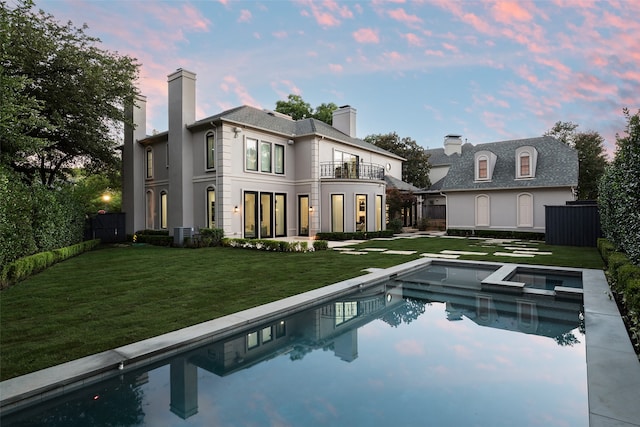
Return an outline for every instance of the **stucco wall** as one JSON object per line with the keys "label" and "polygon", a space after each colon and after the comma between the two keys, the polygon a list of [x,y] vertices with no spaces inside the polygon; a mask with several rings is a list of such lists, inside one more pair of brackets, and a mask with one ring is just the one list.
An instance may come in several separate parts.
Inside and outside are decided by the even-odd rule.
{"label": "stucco wall", "polygon": [[[541,189],[511,190],[472,192],[448,192],[447,197],[447,228],[476,229],[519,230],[523,231],[544,232],[545,228],[545,205],[564,205],[566,201],[574,200],[570,188],[561,188],[557,189]],[[517,196],[523,193],[531,194],[533,198],[533,227],[517,227]],[[489,195],[490,205],[489,211],[490,217],[489,226],[476,227],[475,208],[476,199],[478,195]]]}

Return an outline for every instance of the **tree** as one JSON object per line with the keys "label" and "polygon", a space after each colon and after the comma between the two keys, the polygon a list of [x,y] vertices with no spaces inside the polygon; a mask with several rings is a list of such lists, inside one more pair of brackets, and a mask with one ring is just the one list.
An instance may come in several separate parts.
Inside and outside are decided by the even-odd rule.
{"label": "tree", "polygon": [[385,134],[376,134],[365,137],[364,140],[386,150],[407,159],[403,164],[402,176],[401,179],[419,188],[426,189],[431,185],[429,177],[430,165],[428,161],[430,155],[411,138],[407,137],[400,139],[396,132]]}
{"label": "tree", "polygon": [[551,136],[568,145],[576,149],[578,153],[579,163],[579,173],[577,193],[579,200],[596,200],[598,196],[598,183],[601,177],[604,173],[607,161],[604,149],[604,140],[600,134],[594,131],[580,132],[575,131],[579,125],[571,122],[564,122],[558,121],[550,130],[545,133],[546,136]]}
{"label": "tree", "polygon": [[[2,160],[14,169],[51,187],[67,168],[81,164],[91,170],[102,170],[116,167],[118,158],[116,148],[119,144],[121,124],[125,122],[124,106],[133,103],[137,90],[134,84],[137,78],[139,65],[134,58],[99,49],[99,39],[84,34],[87,27],[77,28],[70,22],[61,25],[53,16],[42,11],[33,11],[33,2],[26,0],[20,2],[11,10],[4,1],[0,2],[0,26],[3,36],[0,46],[0,79],[10,82],[10,89],[3,88],[3,95],[8,91],[10,96],[3,97],[2,116],[2,129],[10,125],[14,131],[0,133],[0,143],[3,148]],[[5,119],[6,112],[16,117],[10,122]]]}
{"label": "tree", "polygon": [[631,261],[640,266],[640,110],[634,115],[630,115],[629,110],[623,109],[627,121],[626,132],[627,136],[622,137],[616,134],[617,146],[614,160],[607,168],[600,182],[599,195],[599,207],[603,233],[619,249],[625,252]]}
{"label": "tree", "polygon": [[317,107],[316,106],[315,113],[310,104],[304,101],[300,95],[289,94],[287,100],[288,101],[277,101],[275,111],[291,116],[295,120],[299,120],[309,118],[313,118],[324,122],[331,125],[332,121],[333,113],[337,108],[336,104],[332,103],[323,103]]}

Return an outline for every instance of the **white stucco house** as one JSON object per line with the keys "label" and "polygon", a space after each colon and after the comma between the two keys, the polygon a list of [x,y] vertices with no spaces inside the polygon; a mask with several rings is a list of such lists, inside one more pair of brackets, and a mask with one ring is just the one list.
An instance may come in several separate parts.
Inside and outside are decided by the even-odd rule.
{"label": "white stucco house", "polygon": [[285,236],[313,236],[319,232],[377,231],[385,229],[385,176],[401,176],[403,158],[356,138],[356,110],[347,105],[334,112],[333,126],[314,119],[294,120],[290,117],[273,111],[241,106],[201,119],[196,119],[196,74],[180,69],[168,76],[168,130],[154,135],[146,135],[146,98],[139,97],[137,103],[129,112],[135,127],[126,127],[123,151],[123,210],[126,214],[126,232],[130,234],[142,229],[167,229],[171,234],[204,228],[221,228],[228,237],[265,238]]}
{"label": "white stucco house", "polygon": [[575,189],[578,183],[578,156],[576,150],[550,136],[503,141],[474,145],[467,143],[463,144],[460,135],[446,135],[443,148],[427,150],[431,165],[430,178],[433,185],[429,188],[424,215],[429,216],[429,207],[445,206],[446,212],[446,229],[477,230],[483,229],[545,233],[545,205],[563,205],[568,201],[575,201]]}

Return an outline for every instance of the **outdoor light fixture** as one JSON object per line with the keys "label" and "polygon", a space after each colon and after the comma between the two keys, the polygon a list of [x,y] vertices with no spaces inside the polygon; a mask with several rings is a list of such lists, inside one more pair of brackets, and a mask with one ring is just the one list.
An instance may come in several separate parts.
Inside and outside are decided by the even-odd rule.
{"label": "outdoor light fixture", "polygon": [[309,208],[309,212],[313,212],[314,209],[313,206],[310,206]]}
{"label": "outdoor light fixture", "polygon": [[240,132],[241,134],[242,129],[239,127],[237,126],[233,128],[234,134],[235,132],[235,137],[237,137]]}
{"label": "outdoor light fixture", "polygon": [[234,213],[238,213],[239,211],[239,207],[236,205],[234,208]]}

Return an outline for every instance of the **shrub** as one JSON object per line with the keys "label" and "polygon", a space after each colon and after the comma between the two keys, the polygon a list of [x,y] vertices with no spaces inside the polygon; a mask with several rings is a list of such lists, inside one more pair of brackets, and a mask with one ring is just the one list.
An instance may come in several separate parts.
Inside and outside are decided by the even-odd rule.
{"label": "shrub", "polygon": [[400,218],[396,218],[389,221],[387,228],[393,231],[394,234],[402,232],[403,224],[402,220]]}
{"label": "shrub", "polygon": [[224,237],[224,230],[219,228],[200,228],[200,234],[201,238],[205,239],[209,239],[209,246],[220,246],[221,242]]}
{"label": "shrub", "polygon": [[392,230],[380,230],[382,231],[359,232],[322,232],[316,234],[316,239],[321,240],[335,241],[354,240],[366,240],[376,238],[388,237],[392,237],[394,233]]}
{"label": "shrub", "polygon": [[604,238],[598,238],[597,241],[597,247],[601,255],[601,256],[605,263],[608,263],[609,254],[615,251],[615,247],[608,239]]}
{"label": "shrub", "polygon": [[627,287],[633,280],[640,280],[640,267],[634,265],[630,263],[625,263],[618,268],[615,278],[622,288],[625,292]]}
{"label": "shrub", "polygon": [[20,258],[4,266],[0,274],[0,289],[4,289],[37,273],[47,268],[56,263],[72,257],[89,250],[99,244],[100,240],[92,240],[73,245],[68,247],[57,249],[53,251],[47,251]]}
{"label": "shrub", "polygon": [[324,240],[314,240],[313,245],[314,251],[327,250],[328,250],[329,244],[328,246],[328,241]]}
{"label": "shrub", "polygon": [[418,230],[422,231],[426,231],[428,227],[429,223],[429,222],[428,218],[421,218],[421,219],[418,224]]}
{"label": "shrub", "polygon": [[628,264],[629,260],[624,253],[618,252],[614,252],[610,254],[607,266],[610,273],[613,278],[617,280],[618,269],[623,265]]}
{"label": "shrub", "polygon": [[489,230],[481,229],[477,230],[469,229],[447,229],[447,235],[452,236],[491,238],[516,239],[521,240],[533,240],[544,241],[545,235],[541,233],[517,231],[497,230]]}

